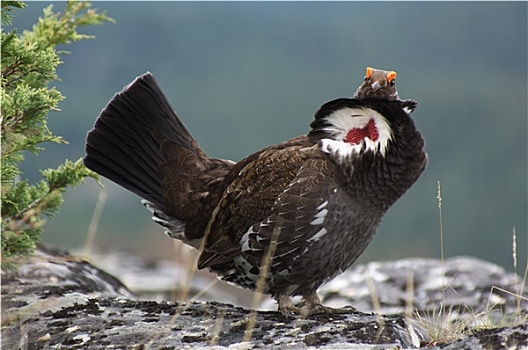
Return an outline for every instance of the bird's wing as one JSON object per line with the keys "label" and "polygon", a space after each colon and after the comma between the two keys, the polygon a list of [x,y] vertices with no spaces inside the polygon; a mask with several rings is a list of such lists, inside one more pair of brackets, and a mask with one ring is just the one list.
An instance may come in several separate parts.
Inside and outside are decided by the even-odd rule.
{"label": "bird's wing", "polygon": [[222,264],[230,261],[244,250],[254,251],[255,259],[262,259],[263,252],[272,240],[278,242],[275,255],[285,253],[297,244],[315,237],[321,230],[324,217],[328,211],[324,203],[332,191],[329,162],[315,147],[301,149],[278,151],[260,157],[250,165],[255,168],[246,172],[241,171],[238,178],[226,189],[224,198],[217,207],[210,223],[210,230],[199,263],[200,268]]}

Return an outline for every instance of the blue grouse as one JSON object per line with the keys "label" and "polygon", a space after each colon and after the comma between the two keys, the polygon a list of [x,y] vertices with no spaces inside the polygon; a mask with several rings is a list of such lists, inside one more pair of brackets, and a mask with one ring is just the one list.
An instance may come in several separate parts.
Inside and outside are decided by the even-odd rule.
{"label": "blue grouse", "polygon": [[[418,102],[399,99],[395,85],[396,73],[368,67],[364,81],[352,98],[339,98],[326,103],[316,112],[309,133],[260,150],[238,162],[207,157],[176,114],[151,73],[139,77],[114,96],[98,117],[86,140],[84,165],[143,198],[144,205],[152,212],[154,221],[165,227],[168,235],[199,250],[198,269],[208,268],[224,280],[239,286],[269,294],[278,301],[278,309],[284,315],[330,313],[338,310],[323,306],[316,292],[319,287],[351,266],[369,244],[388,208],[410,188],[425,168],[427,160],[423,139],[410,116]],[[303,302],[297,306],[291,301],[291,296],[302,296]]]}

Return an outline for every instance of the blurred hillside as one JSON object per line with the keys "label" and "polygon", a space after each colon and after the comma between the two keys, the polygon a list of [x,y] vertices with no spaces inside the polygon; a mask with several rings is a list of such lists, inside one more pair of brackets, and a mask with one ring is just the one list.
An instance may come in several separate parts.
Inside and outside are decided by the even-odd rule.
{"label": "blurred hillside", "polygon": [[[77,159],[84,154],[84,138],[98,114],[115,92],[149,69],[155,75],[178,114],[209,156],[238,160],[263,147],[305,133],[314,113],[321,104],[338,97],[351,96],[362,80],[366,66],[397,70],[400,97],[418,100],[419,108],[413,115],[426,140],[430,163],[420,180],[388,213],[376,237],[361,260],[383,260],[407,256],[440,256],[437,180],[441,182],[445,251],[447,256],[472,255],[495,262],[512,269],[512,229],[517,227],[519,266],[525,267],[527,252],[527,2],[411,2],[263,3],[125,2],[96,2],[93,6],[106,11],[118,23],[85,29],[97,39],[73,44],[58,71],[62,81],[55,85],[66,97],[60,112],[51,115],[49,125],[55,134],[64,136],[69,145],[51,145],[38,157],[28,155],[22,171],[31,179],[37,178],[39,168],[58,165],[64,158]],[[99,246],[167,253],[169,242],[134,195],[106,181],[107,200],[94,243]],[[67,193],[61,213],[45,227],[44,241],[56,246],[71,248],[83,245],[100,189],[93,181]],[[13,26],[20,30],[31,27],[48,3],[29,1],[27,9],[16,12]],[[66,4],[56,2],[55,9],[60,11]]]}

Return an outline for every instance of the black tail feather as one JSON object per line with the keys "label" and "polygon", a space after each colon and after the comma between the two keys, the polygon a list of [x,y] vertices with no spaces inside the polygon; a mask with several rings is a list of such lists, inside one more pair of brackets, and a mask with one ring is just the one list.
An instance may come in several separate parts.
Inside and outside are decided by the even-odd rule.
{"label": "black tail feather", "polygon": [[159,142],[155,137],[155,132],[160,133],[175,143],[192,151],[197,147],[192,137],[176,115],[151,73],[146,73],[136,79],[122,91],[114,96],[98,117],[92,130],[88,133],[86,143],[86,155],[83,160],[87,167],[149,201],[161,208],[165,207],[161,184],[161,176],[157,166],[164,161]]}

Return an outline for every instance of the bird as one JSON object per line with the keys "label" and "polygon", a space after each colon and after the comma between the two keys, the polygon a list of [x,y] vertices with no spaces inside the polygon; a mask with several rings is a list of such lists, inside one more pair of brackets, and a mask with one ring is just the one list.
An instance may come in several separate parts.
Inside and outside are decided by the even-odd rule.
{"label": "bird", "polygon": [[[168,235],[198,250],[197,268],[209,270],[228,283],[272,296],[278,302],[278,310],[283,316],[331,314],[340,310],[323,305],[316,289],[348,269],[368,246],[389,207],[415,183],[425,168],[428,161],[424,139],[410,115],[417,107],[417,101],[400,99],[396,87],[396,72],[367,67],[364,80],[352,97],[341,97],[325,103],[316,111],[306,133],[258,151],[237,162],[208,157],[179,118],[152,74],[148,72],[138,77],[112,98],[100,113],[86,139],[84,163],[87,167],[139,196],[155,222],[163,226]],[[291,299],[299,295],[302,301],[296,305]]]}

